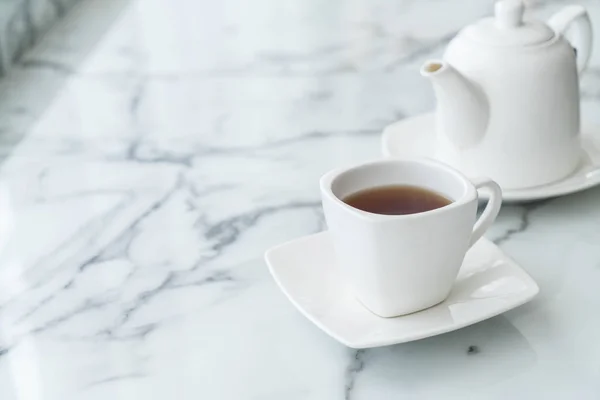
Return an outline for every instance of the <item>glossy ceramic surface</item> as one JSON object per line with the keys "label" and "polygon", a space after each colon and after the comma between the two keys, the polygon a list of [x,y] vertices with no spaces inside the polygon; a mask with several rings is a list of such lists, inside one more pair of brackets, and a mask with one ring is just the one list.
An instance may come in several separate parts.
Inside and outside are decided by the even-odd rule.
{"label": "glossy ceramic surface", "polygon": [[[501,206],[501,190],[498,184],[488,179],[480,179],[476,182],[471,182],[460,172],[442,163],[429,159],[386,159],[333,170],[321,177],[320,183],[324,214],[336,251],[336,257],[346,279],[352,286],[356,296],[369,310],[382,317],[393,317],[419,311],[441,302],[448,296],[467,250],[483,235],[496,219]],[[407,215],[385,215],[366,212],[350,206],[343,201],[346,196],[370,188],[390,185],[420,186],[438,193],[451,200],[449,205],[433,210]],[[478,189],[488,190],[492,195],[480,217],[476,218],[478,203]]]}
{"label": "glossy ceramic surface", "polygon": [[587,10],[580,6],[567,7],[556,13],[546,22],[540,21],[534,12],[524,18],[525,7],[521,0],[503,0],[496,3],[495,16],[482,19],[462,29],[448,45],[441,59],[434,59],[424,63],[420,73],[432,83],[437,101],[436,114],[437,147],[435,157],[471,175],[479,174],[493,178],[505,189],[516,190],[559,181],[573,173],[579,164],[580,104],[579,75],[587,66],[592,46],[592,28]]}
{"label": "glossy ceramic surface", "polygon": [[269,250],[265,257],[272,275],[281,289],[298,310],[325,332],[345,345],[355,348],[368,348],[412,341],[459,329],[502,313],[525,303],[533,298],[539,291],[538,286],[529,275],[490,241],[481,238],[468,252],[449,297],[441,303],[423,311],[395,318],[381,318],[370,312],[355,299],[352,291],[343,279],[335,260],[330,232],[322,232],[289,242]]}
{"label": "glossy ceramic surface", "polygon": [[[565,195],[587,189],[600,184],[600,128],[589,126],[584,126],[581,137],[582,148],[580,162],[574,173],[562,180],[550,184],[515,190],[503,188],[503,201],[508,202],[527,202]],[[436,158],[435,122],[433,114],[428,113],[414,117],[404,119],[386,127],[383,133],[382,144],[383,155],[394,157],[420,156]]]}

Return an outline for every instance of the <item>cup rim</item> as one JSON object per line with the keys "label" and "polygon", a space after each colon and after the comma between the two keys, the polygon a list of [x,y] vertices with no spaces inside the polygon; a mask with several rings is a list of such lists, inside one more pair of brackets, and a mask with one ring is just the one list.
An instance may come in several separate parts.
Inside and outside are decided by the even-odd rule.
{"label": "cup rim", "polygon": [[[389,221],[392,220],[420,218],[426,216],[431,216],[450,211],[465,204],[477,199],[478,194],[476,189],[472,182],[462,173],[456,169],[442,162],[428,158],[394,158],[361,163],[346,167],[337,168],[330,171],[323,175],[320,180],[320,187],[322,194],[339,206],[363,218]],[[459,198],[454,200],[448,205],[435,209],[417,213],[393,215],[373,213],[368,211],[361,210],[349,205],[333,193],[332,186],[335,180],[342,175],[361,168],[370,167],[387,164],[405,164],[407,163],[420,164],[445,170],[463,183],[466,188],[465,193]]]}

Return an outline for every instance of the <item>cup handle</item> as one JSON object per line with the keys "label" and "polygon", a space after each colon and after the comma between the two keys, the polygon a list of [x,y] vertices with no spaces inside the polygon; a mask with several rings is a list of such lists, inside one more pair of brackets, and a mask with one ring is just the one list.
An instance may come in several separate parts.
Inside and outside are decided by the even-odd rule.
{"label": "cup handle", "polygon": [[491,194],[484,210],[474,226],[469,245],[469,247],[473,246],[484,234],[487,230],[494,222],[500,210],[502,202],[502,192],[500,186],[494,181],[488,178],[476,178],[471,180],[476,189],[486,188],[490,190]]}

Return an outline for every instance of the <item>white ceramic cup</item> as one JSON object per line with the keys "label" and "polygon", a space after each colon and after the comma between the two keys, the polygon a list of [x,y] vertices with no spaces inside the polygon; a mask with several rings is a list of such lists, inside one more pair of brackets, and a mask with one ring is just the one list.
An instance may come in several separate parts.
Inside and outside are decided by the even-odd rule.
{"label": "white ceramic cup", "polygon": [[[348,168],[331,171],[321,178],[320,185],[325,216],[332,237],[339,266],[353,288],[359,301],[375,314],[384,317],[393,317],[425,309],[441,302],[449,295],[467,250],[482,236],[495,219],[501,207],[501,188],[493,181],[485,178],[477,179],[472,182],[456,170],[442,163],[428,159],[408,160],[393,159],[368,163]],[[385,185],[409,185],[425,188],[446,196],[452,203],[444,207],[420,213],[405,215],[383,215],[362,211],[343,202],[345,197],[361,190]],[[490,191],[487,205],[480,218],[476,221],[479,188],[486,188]]]}

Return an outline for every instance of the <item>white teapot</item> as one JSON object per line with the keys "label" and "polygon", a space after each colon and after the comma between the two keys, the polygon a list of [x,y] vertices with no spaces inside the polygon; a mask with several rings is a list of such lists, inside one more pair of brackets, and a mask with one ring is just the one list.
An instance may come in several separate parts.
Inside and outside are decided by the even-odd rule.
{"label": "white teapot", "polygon": [[[592,42],[592,28],[587,11],[579,6],[568,6],[550,18],[547,24],[536,21],[523,20],[524,5],[521,0],[504,0],[496,3],[494,17],[481,20],[461,30],[448,46],[443,59],[426,62],[420,72],[431,80],[438,103],[436,113],[437,144],[436,157],[472,176],[485,175],[494,179],[504,188],[517,189],[547,184],[565,177],[574,171],[580,161],[581,151],[579,140],[580,119],[579,74],[584,70],[589,60]],[[568,27],[574,35],[572,44],[562,35]]]}

